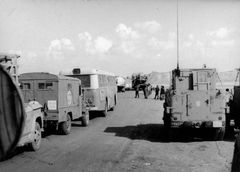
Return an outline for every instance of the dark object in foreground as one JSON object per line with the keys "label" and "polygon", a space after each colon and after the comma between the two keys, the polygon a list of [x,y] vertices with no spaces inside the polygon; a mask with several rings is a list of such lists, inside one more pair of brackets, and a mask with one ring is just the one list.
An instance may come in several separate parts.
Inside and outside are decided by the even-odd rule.
{"label": "dark object in foreground", "polygon": [[239,172],[240,170],[240,136],[239,134],[236,138],[235,144],[234,147],[234,153],[232,163],[232,167],[231,171],[234,172]]}
{"label": "dark object in foreground", "polygon": [[18,87],[17,86],[9,74],[6,72],[0,64],[0,129],[1,127],[0,134],[0,161],[5,159],[11,152],[16,146],[20,138],[24,120],[25,113],[23,104]]}

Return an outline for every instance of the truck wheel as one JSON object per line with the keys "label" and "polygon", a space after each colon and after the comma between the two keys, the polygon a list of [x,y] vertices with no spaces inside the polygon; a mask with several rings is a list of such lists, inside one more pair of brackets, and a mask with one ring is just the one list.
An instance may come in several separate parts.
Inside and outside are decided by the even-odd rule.
{"label": "truck wheel", "polygon": [[82,125],[84,126],[88,126],[89,124],[89,111],[86,111],[84,115],[82,117]]}
{"label": "truck wheel", "polygon": [[59,128],[61,133],[65,135],[66,135],[70,134],[71,128],[71,118],[69,114],[67,114],[67,121],[61,122]]}
{"label": "truck wheel", "polygon": [[30,149],[34,151],[36,151],[40,148],[41,142],[41,128],[39,122],[36,121],[35,124],[34,136],[32,137],[34,137],[33,141],[29,144]]}
{"label": "truck wheel", "polygon": [[106,101],[105,106],[105,108],[103,112],[103,116],[106,117],[107,116],[108,108],[108,103]]}
{"label": "truck wheel", "polygon": [[232,163],[231,171],[234,172],[240,171],[240,137],[239,134],[236,138],[234,146],[234,153]]}
{"label": "truck wheel", "polygon": [[118,105],[117,104],[117,99],[115,94],[114,99],[114,106]]}

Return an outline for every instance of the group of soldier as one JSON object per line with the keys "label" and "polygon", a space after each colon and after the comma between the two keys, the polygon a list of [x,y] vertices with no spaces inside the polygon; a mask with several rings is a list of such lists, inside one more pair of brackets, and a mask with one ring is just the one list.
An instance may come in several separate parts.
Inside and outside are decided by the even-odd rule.
{"label": "group of soldier", "polygon": [[[146,100],[151,93],[152,91],[152,86],[149,84],[138,84],[140,85],[136,85],[135,90],[135,98],[139,98],[139,91],[142,90],[143,90],[144,97]],[[159,88],[158,84],[155,89],[155,94],[154,99],[157,99],[164,100],[165,96],[165,91],[164,86],[161,86],[161,88]]]}
{"label": "group of soldier", "polygon": [[[165,96],[165,91],[164,86],[161,86],[161,90],[158,85],[157,85],[155,89],[155,95],[154,99],[157,99],[164,100]],[[160,95],[159,93],[160,90]]]}

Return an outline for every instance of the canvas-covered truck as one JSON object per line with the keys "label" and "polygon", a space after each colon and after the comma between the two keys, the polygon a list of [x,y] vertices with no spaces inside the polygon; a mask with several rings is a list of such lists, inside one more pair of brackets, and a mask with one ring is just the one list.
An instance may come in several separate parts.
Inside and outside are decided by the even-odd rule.
{"label": "canvas-covered truck", "polygon": [[[38,150],[40,148],[41,142],[41,133],[43,130],[43,118],[42,105],[35,101],[29,102],[25,102],[22,100],[21,91],[17,91],[15,94],[16,97],[18,95],[21,103],[24,109],[23,108],[24,118],[23,129],[18,131],[21,134],[19,142],[18,140],[17,146],[22,146],[27,145],[34,151]],[[19,86],[18,77],[19,77],[18,70],[18,66],[17,59],[21,56],[14,54],[0,54],[0,65],[3,69],[0,73],[7,73],[12,77],[7,80],[7,78],[5,77],[0,77],[1,78],[0,85],[2,84],[5,91],[2,91],[1,97],[4,101],[5,105],[3,109],[9,111],[9,112],[13,111],[13,109],[9,109],[10,105],[15,106],[17,105],[16,100],[14,101],[7,97],[11,97],[11,94],[8,94],[8,91],[12,89],[8,86],[5,84],[11,79],[13,83],[14,83],[17,90],[19,90]],[[8,129],[12,127],[12,128],[17,127],[8,125]],[[14,125],[14,122],[10,123]],[[0,129],[3,131],[3,128]],[[10,133],[9,131],[6,133]],[[5,142],[7,142],[6,139]]]}
{"label": "canvas-covered truck", "polygon": [[82,93],[81,82],[80,80],[75,78],[52,74],[48,73],[36,72],[34,73],[26,73],[19,75],[19,81],[20,81],[24,99],[27,102],[35,100],[39,102],[43,105],[44,113],[44,127],[47,129],[52,128],[57,129],[60,133],[65,134],[69,134],[71,129],[71,121],[77,119],[81,119],[84,126],[87,126],[89,123],[89,115],[88,110],[84,104],[84,97]]}
{"label": "canvas-covered truck", "polygon": [[166,91],[166,95],[164,105],[164,113],[163,117],[164,125],[166,129],[171,130],[182,128],[188,128],[188,130],[195,129],[199,130],[200,129],[206,130],[205,134],[211,133],[211,139],[218,140],[222,140],[224,136],[225,130],[225,115],[227,108],[225,104],[224,97],[223,93],[215,88],[216,78],[217,80],[217,74],[216,69],[208,68],[203,68],[201,69],[176,69],[172,71],[171,87]]}

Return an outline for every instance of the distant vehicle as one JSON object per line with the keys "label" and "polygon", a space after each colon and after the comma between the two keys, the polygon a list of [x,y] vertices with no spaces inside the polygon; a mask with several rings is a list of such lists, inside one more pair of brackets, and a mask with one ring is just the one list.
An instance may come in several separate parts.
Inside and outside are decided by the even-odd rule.
{"label": "distant vehicle", "polygon": [[[32,150],[35,151],[39,149],[41,144],[41,133],[43,130],[43,118],[42,105],[38,103],[40,102],[34,101],[30,101],[32,102],[24,103],[25,113],[24,111],[25,117],[25,121],[23,127],[22,134],[20,129],[19,132],[20,134],[21,132],[21,136],[17,146],[29,145]],[[19,85],[19,79],[17,59],[21,56],[13,54],[1,54],[0,57],[0,65],[4,67],[12,77],[18,88]]]}
{"label": "distant vehicle", "polygon": [[112,73],[100,70],[94,69],[85,69],[75,68],[69,73],[65,75],[67,76],[74,77],[80,79],[82,82],[82,84],[86,98],[86,104],[90,111],[98,111],[102,112],[104,116],[106,116],[108,111],[109,110],[113,110],[117,103],[117,87],[115,79],[115,75]]}
{"label": "distant vehicle", "polygon": [[46,73],[35,72],[37,73],[25,73],[20,75],[19,79],[25,102],[36,100],[42,104],[43,104],[45,116],[44,119],[45,125],[44,123],[44,128],[48,128],[53,127],[60,131],[63,134],[69,134],[71,129],[71,121],[77,119],[81,118],[83,125],[87,126],[89,123],[89,114],[84,104],[81,86],[81,82],[79,79]]}
{"label": "distant vehicle", "polygon": [[132,90],[132,80],[130,78],[126,78],[125,81],[125,90]]}
{"label": "distant vehicle", "polygon": [[164,105],[164,118],[163,116],[164,125],[167,129],[178,128],[196,128],[210,130],[205,134],[212,133],[212,139],[217,140],[222,140],[224,136],[225,132],[225,113],[227,108],[224,101],[224,95],[219,91],[221,90],[216,90],[215,86],[217,74],[216,69],[204,68],[200,69],[176,69],[172,71],[172,83],[171,88],[166,91],[166,95]]}
{"label": "distant vehicle", "polygon": [[116,80],[118,92],[125,92],[126,85],[125,80],[123,77],[118,76],[117,78],[116,76]]}

